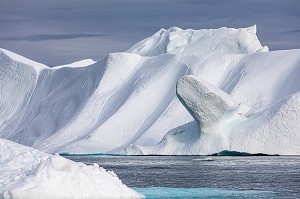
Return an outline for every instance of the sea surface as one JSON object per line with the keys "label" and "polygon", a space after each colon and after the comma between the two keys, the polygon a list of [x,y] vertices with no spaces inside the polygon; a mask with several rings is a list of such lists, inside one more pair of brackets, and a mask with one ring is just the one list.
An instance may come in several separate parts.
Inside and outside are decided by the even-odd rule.
{"label": "sea surface", "polygon": [[123,182],[128,186],[143,194],[148,198],[300,198],[300,156],[221,156],[217,157],[197,156],[68,156],[67,158],[88,164],[96,163],[108,170],[113,170]]}

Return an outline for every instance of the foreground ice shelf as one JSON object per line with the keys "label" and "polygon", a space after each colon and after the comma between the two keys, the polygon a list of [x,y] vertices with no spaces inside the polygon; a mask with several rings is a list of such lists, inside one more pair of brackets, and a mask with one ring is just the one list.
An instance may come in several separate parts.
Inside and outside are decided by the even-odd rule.
{"label": "foreground ice shelf", "polygon": [[24,146],[4,139],[0,139],[0,199],[29,199],[38,198],[47,199],[62,198],[66,199],[81,198],[142,198],[144,195],[139,194],[122,183],[112,171],[108,171],[96,164],[88,166],[82,163],[75,162],[66,159],[58,155],[52,155],[41,152],[29,147]]}

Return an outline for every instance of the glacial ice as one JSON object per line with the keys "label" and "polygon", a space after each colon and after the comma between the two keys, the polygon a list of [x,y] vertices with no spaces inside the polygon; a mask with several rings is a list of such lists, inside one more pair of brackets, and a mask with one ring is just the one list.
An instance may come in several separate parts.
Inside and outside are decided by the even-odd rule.
{"label": "glacial ice", "polygon": [[66,159],[58,155],[52,155],[41,152],[29,147],[24,146],[4,139],[0,139],[0,198],[7,199],[23,199],[44,198],[42,199],[59,198],[69,199],[74,198],[142,198],[142,195],[124,185],[112,171],[108,171],[96,164],[88,166],[82,163],[77,163]]}
{"label": "glacial ice", "polygon": [[[34,62],[4,49],[0,50],[0,137],[48,152],[89,153],[165,154],[209,154],[230,148],[250,152],[289,154],[299,154],[298,140],[299,122],[292,123],[280,118],[283,114],[292,121],[297,120],[297,94],[300,90],[299,76],[300,72],[300,50],[269,51],[262,46],[256,35],[256,26],[240,29],[226,28],[203,30],[184,30],[174,27],[167,30],[163,29],[135,45],[126,52],[112,53],[97,62],[86,60],[68,65],[51,68],[39,63]],[[176,93],[176,82],[186,75],[191,75],[203,82],[207,82],[218,96],[221,92],[235,102],[226,107],[226,117],[222,117],[222,126],[226,132],[235,132],[223,137],[212,133],[201,133],[195,120],[178,99]],[[227,111],[234,106],[237,112],[246,116],[242,117],[232,111]],[[239,126],[232,125],[236,118],[240,117]],[[279,128],[275,130],[270,126],[276,123]],[[283,140],[278,145],[281,135]]]}
{"label": "glacial ice", "polygon": [[140,41],[128,50],[125,52],[135,53],[144,56],[154,56],[165,53],[178,54],[182,53],[187,54],[249,54],[257,52],[267,52],[269,47],[262,47],[256,35],[256,25],[252,26],[252,27],[236,29],[232,28],[226,28],[194,30],[191,29],[183,30],[177,27],[173,27],[166,30],[162,29],[157,32],[152,36]]}
{"label": "glacial ice", "polygon": [[[300,118],[300,91],[289,96],[270,108],[254,114],[248,114],[250,108],[243,104],[243,112],[239,111],[241,105],[236,102],[228,95],[219,89],[203,81],[192,76],[183,76],[178,82],[177,93],[182,102],[193,116],[197,122],[200,132],[200,138],[199,142],[203,143],[202,146],[208,143],[223,145],[222,149],[234,151],[245,151],[251,153],[282,154],[298,154],[300,147],[298,143],[300,138],[300,125],[296,123]],[[210,133],[219,138],[212,138],[202,134]],[[216,141],[221,140],[221,144]]]}

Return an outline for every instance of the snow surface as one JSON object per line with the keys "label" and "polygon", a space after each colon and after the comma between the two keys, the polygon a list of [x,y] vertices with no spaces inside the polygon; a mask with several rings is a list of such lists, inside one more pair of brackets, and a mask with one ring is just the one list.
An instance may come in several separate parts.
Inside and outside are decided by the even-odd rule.
{"label": "snow surface", "polygon": [[[150,37],[138,43],[126,52],[122,53],[112,53],[95,63],[90,62],[85,66],[75,67],[65,66],[52,68],[40,66],[34,62],[24,62],[3,50],[1,51],[0,68],[0,137],[49,152],[87,153],[182,154],[207,154],[223,147],[227,149],[229,145],[215,145],[215,149],[201,149],[200,135],[197,123],[178,99],[176,95],[176,85],[178,80],[185,75],[192,75],[212,85],[217,94],[222,90],[229,95],[239,105],[239,111],[243,114],[248,107],[252,107],[247,116],[251,117],[273,107],[289,96],[300,91],[300,49],[291,50],[267,52],[267,48],[262,46],[256,36],[256,26],[242,29],[223,28],[211,30],[184,30],[174,27],[167,30],[161,30]],[[300,154],[300,152],[293,141],[284,144],[294,146],[293,150],[276,150],[276,146],[272,152],[282,154]],[[261,131],[267,131],[272,129],[259,124]],[[206,136],[214,142],[215,137],[208,133]],[[294,134],[287,134],[288,139],[294,139]],[[257,149],[266,152],[261,144]],[[299,129],[299,124],[295,123],[295,129]],[[270,138],[270,146],[275,138]],[[240,149],[250,149],[240,145]],[[254,144],[251,150],[256,151]],[[293,117],[293,113],[285,113]]]}
{"label": "snow surface", "polygon": [[74,162],[66,159],[58,155],[52,155],[41,152],[29,147],[23,146],[4,139],[0,139],[0,198],[6,199],[10,199],[55,198],[62,198],[66,199],[71,198],[142,198],[144,195],[139,194],[122,183],[112,171],[108,171],[96,164],[88,166],[82,163]]}
{"label": "snow surface", "polygon": [[47,68],[47,66],[43,64],[33,61],[22,56],[5,49],[0,48],[1,55],[1,59],[8,59],[10,58],[14,60],[15,61],[28,65],[32,66],[38,71],[42,70],[43,69]]}
{"label": "snow surface", "polygon": [[[195,119],[198,125],[198,130],[192,130],[193,126],[171,132],[156,146],[146,147],[139,147],[139,152],[143,154],[168,154],[176,151],[177,145],[186,145],[177,153],[182,154],[192,154],[195,152],[202,154],[210,154],[219,152],[224,150],[239,151],[246,151],[250,153],[283,154],[281,155],[299,154],[300,148],[299,142],[300,138],[300,125],[296,122],[300,120],[300,92],[296,92],[270,108],[257,113],[248,115],[249,107],[236,103],[228,94],[204,81],[191,76],[185,76],[178,81],[177,90],[179,98]],[[192,139],[190,134],[197,135],[197,139]],[[128,153],[133,153],[129,150]]]}
{"label": "snow surface", "polygon": [[153,56],[165,53],[180,54],[178,53],[193,54],[248,54],[256,52],[267,52],[269,47],[262,47],[256,35],[256,25],[252,26],[252,27],[236,29],[232,28],[226,28],[194,30],[191,29],[183,30],[177,27],[173,27],[167,30],[161,29],[152,36],[141,41],[125,52],[135,53],[144,56]]}
{"label": "snow surface", "polygon": [[69,64],[56,66],[52,67],[53,68],[57,69],[67,67],[85,67],[93,64],[97,62],[91,59],[84,59],[86,60],[82,60],[74,62]]}

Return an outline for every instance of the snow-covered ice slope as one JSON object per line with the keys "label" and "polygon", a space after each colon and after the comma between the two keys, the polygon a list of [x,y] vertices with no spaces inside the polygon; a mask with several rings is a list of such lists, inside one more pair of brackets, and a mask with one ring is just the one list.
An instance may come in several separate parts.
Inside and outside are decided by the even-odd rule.
{"label": "snow-covered ice slope", "polygon": [[122,183],[112,171],[108,171],[96,164],[88,166],[82,163],[79,163],[68,160],[58,155],[52,155],[41,152],[29,147],[24,146],[4,139],[0,139],[0,198],[7,199],[24,199],[41,198],[45,199],[56,198],[62,198],[66,199],[73,198],[142,198],[144,195],[139,194]]}
{"label": "snow-covered ice slope", "polygon": [[[156,146],[173,133],[183,132],[181,137],[197,141],[199,137],[198,127],[193,118],[177,98],[176,93],[176,82],[185,75],[192,75],[222,90],[228,94],[238,103],[251,107],[251,114],[258,113],[271,107],[293,93],[300,91],[300,49],[268,52],[267,48],[261,45],[256,35],[256,26],[247,28],[239,29],[223,28],[212,30],[182,30],[178,28],[162,29],[150,37],[138,43],[126,52],[110,54],[105,58],[93,64],[91,60],[68,65],[51,68],[34,62],[25,61],[5,50],[1,50],[0,69],[0,137],[8,139],[43,150],[50,152],[89,153],[131,153],[202,154],[198,149],[182,150],[192,144],[180,140],[168,150],[145,150]],[[188,131],[193,133],[183,133]]]}
{"label": "snow-covered ice slope", "polygon": [[267,52],[269,47],[262,47],[256,35],[256,25],[248,28],[233,29],[235,28],[227,28],[195,30],[190,29],[184,30],[177,27],[173,27],[167,30],[162,29],[155,33],[154,35],[139,42],[126,52],[136,53],[145,56],[153,56],[165,53],[171,53],[176,54],[180,53],[191,54],[246,54],[258,52]]}
{"label": "snow-covered ice slope", "polygon": [[[295,154],[299,154],[300,148],[299,142],[300,138],[300,126],[297,121],[300,121],[300,91],[292,94],[270,108],[256,113],[249,113],[250,108],[245,105],[238,103],[227,94],[215,87],[204,81],[191,76],[185,76],[178,81],[177,88],[177,93],[180,100],[195,119],[198,125],[198,128],[194,126],[188,126],[189,128],[178,129],[169,133],[162,141],[155,146],[147,147],[139,147],[139,151],[143,153],[158,154],[171,154],[177,150],[177,146],[184,145],[177,153],[182,154],[210,154],[219,152],[223,150],[244,151],[251,153],[284,154],[282,155]],[[133,151],[132,146],[129,150]],[[194,137],[197,139],[190,139]]]}

